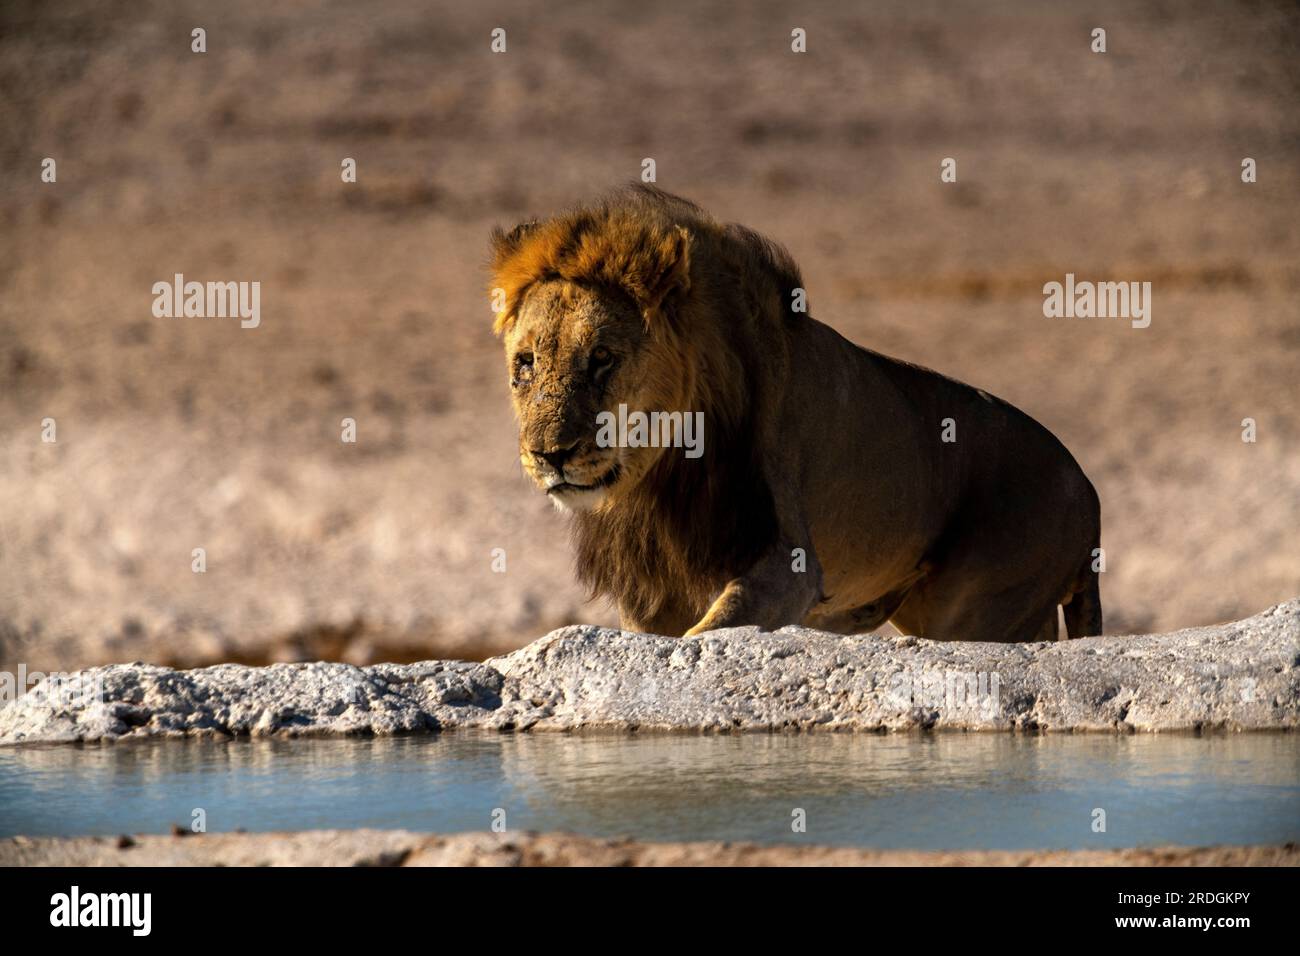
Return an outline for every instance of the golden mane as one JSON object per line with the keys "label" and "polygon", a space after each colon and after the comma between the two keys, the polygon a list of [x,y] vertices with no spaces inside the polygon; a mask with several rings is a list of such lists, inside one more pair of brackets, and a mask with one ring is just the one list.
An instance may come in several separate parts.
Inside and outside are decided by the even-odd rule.
{"label": "golden mane", "polygon": [[696,260],[705,255],[702,265],[732,267],[730,275],[714,275],[721,285],[767,277],[788,310],[790,290],[803,285],[797,265],[784,249],[740,225],[721,226],[696,204],[649,185],[635,184],[617,190],[593,205],[578,207],[545,221],[531,220],[508,231],[498,228],[493,231],[491,268],[494,288],[504,290],[506,304],[495,319],[494,330],[500,336],[513,325],[522,296],[533,283],[555,279],[623,291],[650,317],[670,288],[688,294],[693,274],[699,274]]}
{"label": "golden mane", "polygon": [[577,208],[543,222],[534,221],[492,234],[493,285],[505,291],[505,305],[493,326],[499,336],[513,327],[521,301],[533,283],[557,279],[631,297],[654,334],[666,336],[689,381],[690,410],[704,412],[708,435],[701,460],[665,455],[636,490],[615,508],[574,516],[577,573],[595,593],[614,596],[625,610],[648,620],[670,599],[688,599],[693,612],[703,613],[716,590],[772,543],[778,530],[772,498],[762,469],[762,421],[778,401],[788,362],[783,324],[805,320],[792,310],[792,292],[803,285],[798,268],[785,250],[741,225],[720,225],[694,203],[639,183],[619,190],[593,205]]}

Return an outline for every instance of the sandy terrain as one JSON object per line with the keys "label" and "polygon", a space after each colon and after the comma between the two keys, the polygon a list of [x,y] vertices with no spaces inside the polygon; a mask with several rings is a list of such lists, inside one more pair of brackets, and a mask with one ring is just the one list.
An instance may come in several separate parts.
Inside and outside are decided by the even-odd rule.
{"label": "sandy terrain", "polygon": [[1165,847],[1112,850],[954,851],[866,850],[817,846],[768,846],[724,842],[659,843],[591,838],[567,834],[422,834],[398,830],[338,830],[259,834],[229,833],[194,835],[182,830],[173,836],[46,838],[19,837],[0,840],[0,866],[718,866],[1153,866],[1295,866],[1300,864],[1300,850],[1293,845],[1201,848]]}
{"label": "sandy terrain", "polygon": [[[141,658],[182,667],[226,660],[479,658],[523,644],[560,623],[615,621],[573,584],[563,521],[522,478],[483,272],[488,228],[558,208],[639,174],[644,156],[656,159],[659,184],[783,241],[803,266],[813,314],[860,343],[939,369],[1011,400],[1051,428],[1073,451],[1100,491],[1108,565],[1102,584],[1109,633],[1153,631],[1241,618],[1300,593],[1300,295],[1300,16],[1287,4],[1043,3],[751,3],[535,3],[488,7],[449,2],[301,3],[136,1],[128,4],[5,2],[0,23],[0,667],[61,668]],[[1065,276],[1153,282],[1152,324],[1043,318],[1041,286]],[[242,330],[235,319],[154,318],[152,285],[179,272],[192,279],[262,282],[261,327]],[[1089,52],[1092,27],[1108,29],[1108,53]],[[939,183],[942,158],[958,159],[958,183]],[[790,53],[789,31],[807,29],[809,53]],[[509,52],[490,53],[489,32],[505,26]],[[206,28],[208,53],[189,52],[193,27]],[[357,419],[357,444],[339,441],[342,418]],[[340,182],[342,158],[357,159],[358,182]],[[1259,182],[1242,184],[1239,164],[1257,159]],[[57,160],[57,183],[40,182],[42,158]],[[206,549],[207,573],[191,572],[192,549]],[[56,419],[57,442],[41,442],[42,419]],[[1258,442],[1240,440],[1245,417],[1257,420]],[[506,548],[507,572],[492,571],[492,549]]]}

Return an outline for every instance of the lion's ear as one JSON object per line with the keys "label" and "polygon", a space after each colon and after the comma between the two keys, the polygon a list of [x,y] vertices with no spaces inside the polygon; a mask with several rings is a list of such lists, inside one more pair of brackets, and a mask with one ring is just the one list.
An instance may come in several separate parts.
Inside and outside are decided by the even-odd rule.
{"label": "lion's ear", "polygon": [[498,266],[518,249],[523,239],[539,225],[539,220],[534,219],[521,223],[507,232],[499,227],[493,229],[491,235],[491,245],[494,264]]}
{"label": "lion's ear", "polygon": [[655,242],[647,251],[645,269],[639,279],[639,289],[634,290],[647,317],[673,296],[684,296],[690,289],[690,260],[691,236],[688,230],[681,226],[676,226]]}

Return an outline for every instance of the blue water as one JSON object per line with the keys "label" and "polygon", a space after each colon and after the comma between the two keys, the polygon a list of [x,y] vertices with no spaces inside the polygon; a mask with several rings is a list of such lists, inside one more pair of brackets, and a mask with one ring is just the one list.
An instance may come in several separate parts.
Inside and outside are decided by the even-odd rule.
{"label": "blue water", "polygon": [[[170,741],[0,749],[0,835],[69,835],[167,832],[173,824],[188,828],[200,808],[209,831],[373,827],[445,832],[487,830],[503,815],[508,830],[546,830],[658,840],[735,840],[922,849],[1072,848],[1275,843],[1300,840],[1300,735],[1167,736],[841,735],[644,736],[458,733],[389,739]],[[792,830],[796,808],[806,814],[806,833]],[[1093,830],[1096,809],[1105,810],[1105,833]]]}

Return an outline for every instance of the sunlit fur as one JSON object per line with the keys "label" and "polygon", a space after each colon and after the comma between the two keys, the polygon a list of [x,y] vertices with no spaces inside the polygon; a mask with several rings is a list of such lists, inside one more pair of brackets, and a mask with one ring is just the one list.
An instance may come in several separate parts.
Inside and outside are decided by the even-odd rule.
{"label": "sunlit fur", "polygon": [[[696,205],[651,187],[637,186],[618,191],[603,202],[493,236],[493,287],[504,290],[506,306],[494,324],[506,343],[508,364],[522,348],[551,347],[554,357],[527,393],[514,392],[522,465],[542,488],[555,477],[529,451],[562,447],[574,439],[592,443],[598,410],[615,410],[621,401],[631,409],[704,412],[703,457],[688,460],[677,448],[585,449],[574,473],[582,483],[605,472],[614,458],[622,458],[620,480],[598,494],[585,493],[557,503],[576,512],[573,527],[579,576],[597,593],[615,597],[627,617],[651,620],[670,597],[698,619],[727,580],[744,571],[775,538],[776,524],[770,492],[763,477],[755,431],[764,376],[779,376],[787,359],[779,332],[793,288],[802,286],[797,268],[786,252],[745,227],[719,225]],[[604,390],[593,390],[582,371],[592,342],[603,333],[623,345],[627,351]]]}
{"label": "sunlit fur", "polygon": [[[523,468],[571,516],[579,576],[597,593],[615,598],[625,627],[665,634],[696,634],[724,626],[801,624],[848,633],[868,632],[888,620],[904,632],[941,640],[1011,641],[1055,638],[1060,604],[1071,637],[1102,633],[1099,576],[1090,563],[1101,533],[1097,492],[1060,440],[1031,417],[980,389],[855,345],[804,311],[800,274],[787,252],[742,226],[719,224],[693,204],[650,187],[636,185],[595,204],[493,235],[493,286],[505,294],[495,327],[504,339]],[[680,448],[597,448],[597,416],[623,403],[633,410],[703,413],[703,456],[688,459]],[[960,422],[960,442],[942,441],[944,422]]]}

